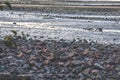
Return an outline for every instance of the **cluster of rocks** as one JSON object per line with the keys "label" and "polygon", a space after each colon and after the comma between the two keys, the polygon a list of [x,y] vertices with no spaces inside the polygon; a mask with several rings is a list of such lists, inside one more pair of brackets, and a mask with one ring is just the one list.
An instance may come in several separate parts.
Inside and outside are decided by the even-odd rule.
{"label": "cluster of rocks", "polygon": [[[24,80],[71,80],[119,80],[120,78],[120,46],[118,45],[107,45],[99,44],[92,42],[88,42],[84,40],[76,41],[69,41],[59,40],[61,41],[49,40],[42,41],[38,40],[16,40],[17,46],[18,47],[6,47],[3,40],[0,40],[0,79],[1,79],[5,80],[4,78],[8,78],[6,80],[10,79],[13,80],[13,79],[9,78],[11,74],[12,75],[16,75],[13,77],[17,76],[17,78],[21,77],[23,77],[17,80],[23,80],[23,78],[25,78]],[[5,76],[6,74],[6,77],[3,77]],[[8,76],[9,74],[9,77],[7,77]]]}

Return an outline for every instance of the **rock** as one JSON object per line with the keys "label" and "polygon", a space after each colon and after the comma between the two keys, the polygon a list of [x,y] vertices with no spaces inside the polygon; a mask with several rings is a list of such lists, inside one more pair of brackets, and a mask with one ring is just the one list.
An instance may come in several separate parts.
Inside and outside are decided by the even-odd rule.
{"label": "rock", "polygon": [[94,74],[98,74],[99,70],[92,69],[94,70],[90,71]]}
{"label": "rock", "polygon": [[19,65],[24,65],[26,62],[26,60],[21,59],[23,60],[18,60],[17,58],[16,63]]}
{"label": "rock", "polygon": [[52,60],[54,58],[54,54],[53,53],[49,53],[49,56],[44,56],[44,58],[46,58],[48,60]]}
{"label": "rock", "polygon": [[75,65],[80,65],[86,62],[79,60],[74,60],[70,62],[72,63],[70,64]]}
{"label": "rock", "polygon": [[29,74],[32,74],[36,71],[31,70],[29,70]]}
{"label": "rock", "polygon": [[33,65],[32,70],[37,71],[38,70],[36,66],[34,66]]}
{"label": "rock", "polygon": [[116,67],[115,70],[120,72],[120,66],[118,67]]}
{"label": "rock", "polygon": [[68,60],[65,64],[64,62],[64,66],[66,66],[66,67],[70,65],[71,62],[69,61]]}
{"label": "rock", "polygon": [[23,72],[21,70],[17,68],[12,68],[14,69],[11,69],[10,73],[13,74],[21,74]]}
{"label": "rock", "polygon": [[37,59],[35,55],[31,55],[30,54],[29,61],[36,60]]}
{"label": "rock", "polygon": [[42,63],[35,62],[34,65],[38,68],[40,68],[42,64]]}
{"label": "rock", "polygon": [[11,56],[8,56],[7,59],[13,59],[15,57]]}
{"label": "rock", "polygon": [[32,74],[21,74],[17,76],[19,78],[17,79],[15,80],[34,80],[31,78],[33,78]]}
{"label": "rock", "polygon": [[0,65],[0,73],[2,69],[2,71],[3,71],[5,67],[4,65]]}
{"label": "rock", "polygon": [[81,72],[81,67],[79,66],[74,68],[73,68],[72,72],[77,75],[78,74]]}
{"label": "rock", "polygon": [[25,54],[21,52],[21,53],[17,55],[18,58],[22,58],[24,55]]}
{"label": "rock", "polygon": [[11,63],[10,62],[9,66],[16,66],[17,68],[18,64],[15,62]]}
{"label": "rock", "polygon": [[0,47],[0,53],[3,52],[3,49],[4,48]]}
{"label": "rock", "polygon": [[16,22],[13,22],[13,24],[16,24]]}
{"label": "rock", "polygon": [[25,69],[29,69],[30,67],[30,65],[28,64],[24,64],[22,68]]}
{"label": "rock", "polygon": [[44,60],[44,62],[43,63],[47,65],[48,64],[50,60]]}
{"label": "rock", "polygon": [[24,52],[28,54],[32,53],[32,50],[27,50]]}
{"label": "rock", "polygon": [[107,71],[113,70],[115,67],[115,65],[106,64],[108,65],[105,66]]}
{"label": "rock", "polygon": [[89,80],[93,80],[91,79],[86,79]]}
{"label": "rock", "polygon": [[86,74],[84,75],[89,75],[89,74],[91,70],[92,69],[88,68],[84,70],[83,71],[82,73]]}
{"label": "rock", "polygon": [[91,47],[92,52],[93,51],[97,51],[97,49],[93,47]]}
{"label": "rock", "polygon": [[44,36],[40,36],[40,38],[44,38]]}
{"label": "rock", "polygon": [[56,74],[57,77],[62,79],[65,75],[63,74]]}
{"label": "rock", "polygon": [[94,59],[92,58],[90,58],[87,62],[88,65],[92,65]]}
{"label": "rock", "polygon": [[85,49],[82,54],[85,55],[87,55],[89,53],[89,49]]}
{"label": "rock", "polygon": [[95,31],[103,32],[102,31],[104,30],[101,28],[96,28]]}
{"label": "rock", "polygon": [[21,49],[22,52],[28,54],[32,53],[32,50],[30,49],[26,46],[22,46]]}
{"label": "rock", "polygon": [[0,57],[1,59],[7,56],[6,55],[5,53],[4,53],[0,53]]}
{"label": "rock", "polygon": [[104,69],[104,67],[97,63],[93,64],[95,65],[97,69]]}
{"label": "rock", "polygon": [[77,78],[77,75],[73,74],[74,73],[69,73],[68,76],[68,78],[75,79],[73,78]]}
{"label": "rock", "polygon": [[68,58],[72,58],[74,55],[74,53],[69,53],[67,57]]}
{"label": "rock", "polygon": [[42,78],[44,77],[44,74],[43,73],[39,73],[38,75],[37,73],[37,77]]}
{"label": "rock", "polygon": [[66,67],[61,67],[60,72],[61,73],[66,74],[70,72],[68,68]]}
{"label": "rock", "polygon": [[50,72],[51,71],[49,67],[46,67],[44,68],[45,72],[49,74]]}
{"label": "rock", "polygon": [[[115,80],[119,79],[120,73],[120,65],[119,67],[120,60],[119,55],[120,49],[118,48],[114,48],[114,46],[105,46],[101,44],[100,45],[96,43],[91,45],[92,44],[80,43],[73,41],[71,45],[70,41],[69,43],[65,42],[66,44],[67,45],[63,46],[64,43],[62,41],[60,42],[48,40],[43,42],[38,40],[33,41],[35,40],[28,41],[26,40],[22,42],[20,38],[18,42],[17,46],[18,44],[17,50],[12,48],[5,48],[0,54],[0,56],[4,56],[1,58],[0,59],[0,72],[10,72],[12,76],[12,74],[17,76],[15,79],[11,79],[8,75],[9,79],[9,80],[20,80],[18,79],[17,79],[19,74],[24,78],[30,74],[33,79],[30,80],[46,80],[50,79],[50,80],[54,79],[59,80],[106,80],[104,79],[110,80],[114,79]],[[0,77],[0,80],[5,79],[2,77]],[[28,52],[25,51],[30,50],[30,52]],[[19,78],[22,80],[25,80],[21,78]],[[111,50],[114,49],[116,50]],[[25,77],[24,75],[25,73]]]}
{"label": "rock", "polygon": [[17,76],[13,75],[12,75],[9,73],[0,73],[0,79],[3,80],[18,80]]}
{"label": "rock", "polygon": [[58,62],[58,65],[63,66],[64,64],[64,62]]}

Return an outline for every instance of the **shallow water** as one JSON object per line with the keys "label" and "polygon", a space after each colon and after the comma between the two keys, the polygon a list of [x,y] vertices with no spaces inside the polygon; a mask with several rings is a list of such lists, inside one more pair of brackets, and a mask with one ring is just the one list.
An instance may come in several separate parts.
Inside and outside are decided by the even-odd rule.
{"label": "shallow water", "polygon": [[[120,16],[115,16],[93,15],[82,15],[66,14],[48,13],[29,12],[27,12],[21,11],[23,12],[17,11],[1,11],[0,14],[0,34],[1,34],[0,38],[3,39],[3,37],[7,34],[13,34],[9,31],[12,30],[17,30],[19,34],[23,31],[28,34],[30,34],[30,37],[43,40],[46,39],[57,39],[55,40],[64,39],[68,40],[79,39],[84,39],[96,41],[99,43],[109,43],[114,44],[112,43],[119,44],[120,44],[120,21],[119,23]],[[102,32],[95,29],[102,28]],[[17,24],[12,24],[15,22]],[[82,17],[83,18],[78,18],[78,17]]]}

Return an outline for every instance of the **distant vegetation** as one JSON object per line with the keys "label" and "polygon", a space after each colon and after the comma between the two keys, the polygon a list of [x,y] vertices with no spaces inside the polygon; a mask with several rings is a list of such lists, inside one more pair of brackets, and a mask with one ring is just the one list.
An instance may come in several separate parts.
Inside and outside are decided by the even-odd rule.
{"label": "distant vegetation", "polygon": [[9,1],[4,1],[6,2],[1,3],[3,2],[0,2],[0,10],[3,10],[3,5],[1,4],[6,4],[4,5],[8,6],[9,9],[12,9],[11,4],[10,5]]}

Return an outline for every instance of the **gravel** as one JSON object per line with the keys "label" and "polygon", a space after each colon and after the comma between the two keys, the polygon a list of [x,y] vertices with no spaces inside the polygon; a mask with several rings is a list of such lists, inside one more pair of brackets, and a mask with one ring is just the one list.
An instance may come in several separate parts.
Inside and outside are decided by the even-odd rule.
{"label": "gravel", "polygon": [[52,40],[43,40],[45,41],[37,40],[27,40],[19,39],[15,40],[15,42],[17,45],[17,47],[6,47],[3,40],[0,40],[1,45],[0,46],[0,75],[3,75],[7,77],[0,76],[0,79],[5,79],[5,80],[9,79],[10,80],[11,78],[11,76],[13,80],[15,77],[19,80],[55,80],[53,79],[62,80],[118,80],[120,77],[120,45],[112,45],[100,44],[93,42],[88,42],[84,40],[76,41],[68,41],[62,40],[58,41]]}

